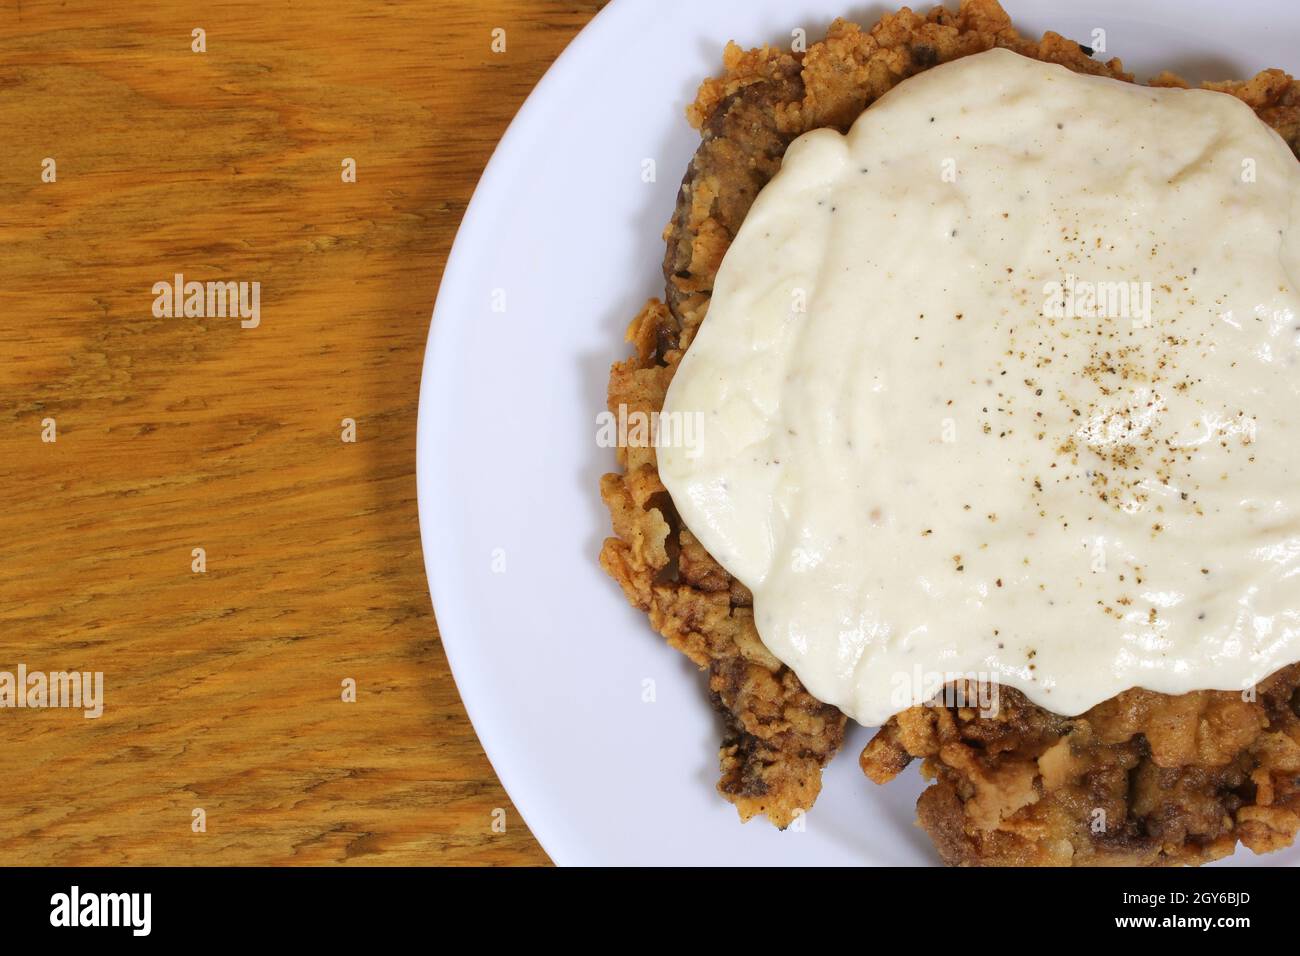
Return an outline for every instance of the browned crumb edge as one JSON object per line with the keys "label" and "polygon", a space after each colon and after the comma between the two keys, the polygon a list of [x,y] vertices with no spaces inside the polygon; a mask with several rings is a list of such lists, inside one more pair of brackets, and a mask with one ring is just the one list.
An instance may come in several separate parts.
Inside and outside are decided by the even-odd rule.
{"label": "browned crumb edge", "polygon": [[859,758],[865,774],[878,784],[890,780],[915,757],[923,757],[922,774],[933,783],[918,800],[918,816],[945,861],[952,864],[1045,865],[1108,865],[1195,864],[1231,854],[1239,841],[1258,853],[1289,846],[1300,823],[1300,722],[1296,709],[1300,664],[1279,671],[1256,688],[1254,701],[1237,692],[1201,691],[1172,696],[1141,690],[1126,691],[1076,718],[1063,718],[1028,702],[1019,692],[1001,686],[996,717],[984,718],[968,707],[915,707],[895,716],[878,732]]}
{"label": "browned crumb edge", "polygon": [[[881,784],[918,757],[931,784],[918,803],[918,817],[947,862],[957,864],[1129,864],[1198,863],[1231,853],[1238,840],[1259,853],[1289,844],[1300,824],[1300,719],[1296,714],[1300,665],[1285,668],[1261,685],[1254,701],[1232,692],[1199,692],[1172,697],[1139,690],[1127,692],[1074,719],[1034,706],[1015,690],[999,687],[999,714],[987,718],[963,708],[916,707],[888,721],[861,755],[863,770]],[[845,130],[866,106],[906,77],[943,62],[997,46],[1083,72],[1132,81],[1118,60],[1095,62],[1080,45],[1050,32],[1037,42],[1021,38],[996,0],[966,0],[956,14],[940,7],[923,16],[903,8],[866,31],[841,19],[804,54],[727,46],[724,76],[705,81],[687,115],[703,136],[681,188],[676,211],[665,233],[665,301],[651,300],[627,330],[636,354],[611,369],[608,400],[610,411],[657,412],[679,361],[705,316],[717,268],[756,194],[777,170],[788,142],[809,129],[827,126]],[[614,534],[603,545],[600,563],[659,632],[707,672],[711,697],[726,725],[718,790],[736,805],[743,820],[761,814],[782,828],[812,805],[821,787],[821,771],[842,743],[846,719],[836,708],[815,700],[757,638],[748,590],[728,575],[683,526],[657,473],[654,448],[619,448],[620,473],[603,476],[601,492],[612,514]],[[1280,70],[1267,70],[1248,81],[1205,85],[1243,99],[1296,150],[1300,142],[1300,86]],[[1152,85],[1184,85],[1176,76],[1161,74]]]}

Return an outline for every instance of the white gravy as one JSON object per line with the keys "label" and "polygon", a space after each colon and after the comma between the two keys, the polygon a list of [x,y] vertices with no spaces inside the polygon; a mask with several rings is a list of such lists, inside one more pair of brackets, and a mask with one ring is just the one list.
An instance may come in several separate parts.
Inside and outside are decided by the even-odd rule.
{"label": "white gravy", "polygon": [[1169,693],[1246,687],[1300,656],[1300,310],[1297,297],[1300,166],[1282,140],[1237,99],[1215,92],[1154,89],[1076,73],[996,49],[913,76],[867,110],[847,135],[817,129],[792,143],[779,173],[756,200],[718,272],[709,313],[672,382],[664,412],[699,416],[697,441],[658,448],[660,472],[684,521],[714,557],[753,592],[759,636],[817,697],[874,726],[960,676],[1015,686],[1044,708],[1072,715],[1135,685]]}

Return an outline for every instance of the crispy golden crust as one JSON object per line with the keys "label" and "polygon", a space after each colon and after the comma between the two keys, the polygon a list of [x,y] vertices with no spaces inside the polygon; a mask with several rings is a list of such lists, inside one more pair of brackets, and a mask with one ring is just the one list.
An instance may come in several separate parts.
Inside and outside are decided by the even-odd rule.
{"label": "crispy golden crust", "polygon": [[[657,473],[653,448],[619,448],[624,473],[604,475],[600,492],[611,512],[615,536],[606,540],[599,558],[604,569],[619,582],[631,604],[648,613],[652,626],[708,674],[711,701],[724,717],[726,732],[720,755],[722,776],[717,788],[737,806],[743,819],[762,814],[782,828],[812,805],[820,789],[821,769],[841,745],[846,720],[839,711],[812,698],[791,671],[774,658],[759,639],[753,622],[750,593],[719,566],[679,521]],[[627,332],[638,353],[612,369],[609,391],[610,410],[625,405],[628,413],[658,411],[680,356],[677,324],[664,304],[652,300]]]}
{"label": "crispy golden crust", "polygon": [[[1238,839],[1259,852],[1289,843],[1296,826],[1297,731],[1293,695],[1300,671],[1288,667],[1247,707],[1236,694],[1170,697],[1130,691],[1073,720],[1051,714],[1003,687],[998,718],[939,708],[913,708],[890,721],[862,754],[862,767],[876,782],[888,781],[916,757],[935,782],[918,803],[919,819],[950,863],[1018,863],[1197,862],[1230,852]],[[932,66],[997,46],[1075,70],[1132,81],[1118,60],[1098,63],[1078,44],[1050,32],[1036,42],[1019,36],[996,0],[966,0],[956,14],[940,7],[923,16],[904,8],[867,30],[838,19],[824,40],[801,54],[766,47],[748,52],[729,44],[721,76],[704,81],[687,115],[702,136],[665,235],[665,299],[649,301],[627,330],[636,354],[610,371],[609,410],[658,412],[677,365],[706,314],[716,270],[758,191],[774,176],[788,143],[810,129],[827,126],[845,130],[865,107],[902,80]],[[719,788],[745,819],[761,814],[783,828],[817,797],[821,769],[842,743],[846,718],[835,708],[818,702],[763,646],[753,625],[750,594],[717,564],[682,525],[658,476],[652,447],[618,449],[622,473],[605,475],[600,489],[613,518],[614,535],[603,546],[600,563],[661,634],[708,673],[711,698],[726,722]],[[1248,81],[1207,85],[1243,99],[1296,150],[1300,143],[1300,84],[1272,69]],[[1153,85],[1184,85],[1177,77],[1162,73]]]}
{"label": "crispy golden crust", "polygon": [[878,784],[892,779],[914,758],[923,758],[922,774],[934,782],[918,801],[918,817],[946,862],[956,865],[1168,865],[1204,863],[1232,853],[1239,841],[1258,853],[1289,846],[1300,823],[1300,719],[1296,712],[1300,665],[1291,665],[1259,685],[1252,701],[1238,692],[1201,691],[1175,696],[1130,689],[1075,718],[1063,718],[1028,702],[1018,691],[1002,687],[995,717],[958,707],[916,707],[891,718],[864,750],[859,761],[866,775]]}

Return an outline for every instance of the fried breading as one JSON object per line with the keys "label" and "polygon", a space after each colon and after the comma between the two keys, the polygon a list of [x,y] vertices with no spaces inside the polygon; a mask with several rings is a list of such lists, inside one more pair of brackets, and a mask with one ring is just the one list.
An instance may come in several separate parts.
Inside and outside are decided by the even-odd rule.
{"label": "fried breading", "polygon": [[[625,472],[603,476],[601,493],[611,512],[615,536],[606,540],[600,556],[602,567],[621,584],[631,604],[648,613],[652,626],[708,674],[711,700],[725,719],[726,733],[721,752],[722,778],[717,786],[746,819],[761,814],[783,828],[812,805],[821,787],[821,769],[842,743],[846,718],[835,708],[818,702],[804,689],[793,672],[778,661],[760,641],[753,621],[752,599],[747,589],[728,575],[681,524],[657,473],[653,447],[619,447],[618,455]],[[637,356],[613,367],[608,391],[611,411],[623,405],[629,413],[659,411],[682,350],[678,347],[679,325],[666,306],[654,300],[632,323],[627,337],[637,346]]]}
{"label": "fried breading", "polygon": [[1017,691],[1002,686],[995,717],[962,707],[915,707],[894,717],[873,739],[859,758],[864,771],[875,783],[887,783],[914,758],[923,758],[922,775],[934,782],[918,801],[918,817],[946,862],[957,865],[1148,865],[1199,864],[1231,854],[1239,841],[1257,853],[1289,846],[1300,823],[1300,719],[1295,711],[1300,665],[1291,665],[1261,683],[1251,701],[1238,692],[1201,691],[1173,696],[1138,689],[1127,691],[1074,718],[1060,717],[1030,703]]}
{"label": "fried breading", "polygon": [[[994,717],[963,708],[915,707],[892,718],[861,755],[863,770],[883,784],[917,757],[933,783],[918,802],[919,819],[949,864],[1063,864],[1200,862],[1230,853],[1237,840],[1260,852],[1289,844],[1300,822],[1296,775],[1300,770],[1300,720],[1295,716],[1299,664],[1270,677],[1254,702],[1228,692],[1201,692],[1171,697],[1140,690],[1126,692],[1077,718],[1060,717],[1034,705],[1012,688],[998,688],[1001,707]],[[939,7],[922,16],[904,8],[867,30],[840,19],[805,54],[769,47],[746,51],[731,43],[724,53],[724,74],[704,81],[687,116],[703,137],[681,186],[673,218],[665,232],[665,298],[649,301],[627,330],[636,353],[610,371],[609,410],[658,412],[679,361],[705,317],[717,268],[757,194],[778,170],[787,145],[800,134],[827,125],[845,132],[862,110],[904,79],[937,64],[998,46],[1082,72],[1133,81],[1118,59],[1098,62],[1087,48],[1051,32],[1036,42],[1019,36],[996,0],[965,0],[957,13]],[[612,514],[614,533],[601,550],[601,564],[658,631],[708,673],[711,699],[726,721],[719,788],[745,819],[762,814],[782,828],[811,806],[821,787],[821,770],[842,744],[846,718],[835,708],[817,701],[762,644],[753,625],[751,594],[710,557],[680,520],[658,475],[653,447],[619,448],[620,473],[603,476],[601,493]],[[1206,85],[1241,98],[1296,151],[1300,146],[1300,86],[1280,70],[1267,70],[1248,81]],[[1160,74],[1153,85],[1185,86],[1172,74]]]}

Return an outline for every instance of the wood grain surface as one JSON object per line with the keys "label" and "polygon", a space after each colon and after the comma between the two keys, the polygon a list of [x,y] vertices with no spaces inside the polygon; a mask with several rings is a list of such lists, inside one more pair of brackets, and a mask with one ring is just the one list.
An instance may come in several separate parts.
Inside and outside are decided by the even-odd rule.
{"label": "wood grain surface", "polygon": [[[423,571],[414,482],[417,399],[427,327],[445,257],[479,174],[506,125],[542,73],[602,3],[493,0],[442,2],[0,2],[0,558],[0,670],[103,672],[105,710],[96,720],[70,708],[0,708],[0,864],[533,864],[547,861],[496,780],[462,708],[441,648]],[[260,282],[260,326],[243,329],[237,316],[154,317],[154,285],[180,273],[189,281]],[[344,159],[356,160],[356,182],[343,182]],[[505,30],[506,51],[491,50],[494,29]],[[356,442],[344,442],[344,419],[356,421]],[[346,679],[356,681],[356,702],[344,701]],[[194,29],[204,30],[205,52],[194,52]]]}

